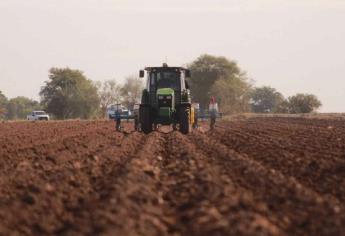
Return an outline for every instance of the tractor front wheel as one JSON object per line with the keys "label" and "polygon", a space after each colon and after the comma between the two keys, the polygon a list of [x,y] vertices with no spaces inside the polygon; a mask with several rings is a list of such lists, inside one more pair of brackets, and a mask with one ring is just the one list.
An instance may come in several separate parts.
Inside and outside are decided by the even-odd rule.
{"label": "tractor front wheel", "polygon": [[141,107],[140,110],[140,116],[141,130],[146,134],[152,132],[152,127],[151,114],[150,107]]}
{"label": "tractor front wheel", "polygon": [[181,108],[179,112],[179,128],[180,132],[184,134],[188,134],[190,130],[190,109],[188,108]]}

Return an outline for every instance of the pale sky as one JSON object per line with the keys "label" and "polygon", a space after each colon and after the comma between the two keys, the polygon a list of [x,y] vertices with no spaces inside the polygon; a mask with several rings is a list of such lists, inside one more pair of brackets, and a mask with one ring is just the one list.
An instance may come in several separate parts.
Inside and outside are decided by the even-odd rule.
{"label": "pale sky", "polygon": [[144,66],[161,65],[166,57],[169,65],[185,65],[205,53],[235,59],[257,86],[268,85],[276,88],[286,96],[301,92],[316,94],[323,103],[322,112],[345,112],[345,0],[339,0],[112,0],[0,0],[0,89],[8,98],[21,95],[37,99],[40,88],[48,78],[48,70],[52,67],[68,67],[84,71],[88,78],[95,80],[117,79],[120,83],[125,76],[135,73]]}

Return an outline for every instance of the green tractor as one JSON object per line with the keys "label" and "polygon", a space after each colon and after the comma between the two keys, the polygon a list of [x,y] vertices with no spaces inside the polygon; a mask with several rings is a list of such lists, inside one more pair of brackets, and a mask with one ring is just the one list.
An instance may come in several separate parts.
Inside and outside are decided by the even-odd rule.
{"label": "green tractor", "polygon": [[146,87],[143,91],[142,98],[139,110],[139,121],[143,132],[147,134],[158,128],[158,125],[172,125],[175,130],[179,129],[181,133],[185,134],[189,133],[194,121],[194,111],[191,105],[191,99],[189,87],[186,78],[190,78],[190,71],[182,67],[169,67],[166,63],[161,67],[147,67],[143,70],[140,71],[140,77],[142,78],[146,76],[147,80]]}

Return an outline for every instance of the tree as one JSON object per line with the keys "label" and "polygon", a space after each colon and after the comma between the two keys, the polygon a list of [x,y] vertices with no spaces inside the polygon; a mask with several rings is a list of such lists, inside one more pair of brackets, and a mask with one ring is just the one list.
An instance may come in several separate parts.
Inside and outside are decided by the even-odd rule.
{"label": "tree", "polygon": [[284,100],[284,98],[282,94],[275,89],[271,87],[265,86],[257,88],[256,88],[252,91],[251,96],[251,100],[252,111],[258,113],[273,112],[277,112],[279,109],[279,107]]}
{"label": "tree", "polygon": [[133,109],[134,104],[140,102],[142,91],[144,87],[143,80],[135,76],[130,76],[128,77],[127,77],[125,82],[121,89],[121,93],[123,100],[123,104],[129,109]]}
{"label": "tree", "polygon": [[27,115],[31,113],[34,110],[41,110],[41,106],[40,106],[39,102],[35,101],[26,97],[20,96],[19,97],[13,98],[8,101],[7,106],[7,113],[6,117],[11,120],[16,119],[26,119]]}
{"label": "tree", "polygon": [[47,112],[53,114],[56,118],[60,119],[81,118],[85,119],[90,118],[96,115],[99,109],[99,97],[97,91],[97,87],[93,84],[91,80],[87,79],[81,71],[67,68],[59,69],[61,68],[52,68],[49,72],[49,80],[45,82],[45,86],[42,87],[40,93],[42,103],[45,107]]}
{"label": "tree", "polygon": [[6,108],[8,100],[6,96],[1,92],[3,91],[0,91],[0,119],[4,119],[6,112]]}
{"label": "tree", "polygon": [[245,73],[239,67],[237,63],[224,57],[217,57],[209,55],[202,55],[188,66],[192,73],[192,77],[189,81],[194,102],[199,102],[202,108],[207,108],[211,96],[216,97],[222,111],[226,113],[239,112],[244,112],[249,110],[249,93],[251,89],[251,84],[249,83]]}
{"label": "tree", "polygon": [[100,99],[100,103],[102,116],[105,116],[106,114],[107,107],[112,104],[116,104],[121,102],[121,87],[117,84],[116,80],[107,80],[103,82],[96,82],[96,86],[98,89],[98,94]]}
{"label": "tree", "polygon": [[286,113],[284,114],[290,113],[290,104],[288,100],[286,99],[284,99],[281,103],[280,102],[276,108],[276,111],[274,112],[279,113]]}
{"label": "tree", "polygon": [[316,96],[312,94],[304,94],[298,93],[300,94],[297,94],[288,98],[289,103],[289,107],[290,113],[309,113],[315,111],[319,108],[320,108],[322,104]]}
{"label": "tree", "polygon": [[250,85],[238,78],[234,78],[230,80],[222,79],[216,81],[211,90],[211,95],[218,98],[218,103],[223,113],[228,113],[245,112],[249,110],[250,90]]}

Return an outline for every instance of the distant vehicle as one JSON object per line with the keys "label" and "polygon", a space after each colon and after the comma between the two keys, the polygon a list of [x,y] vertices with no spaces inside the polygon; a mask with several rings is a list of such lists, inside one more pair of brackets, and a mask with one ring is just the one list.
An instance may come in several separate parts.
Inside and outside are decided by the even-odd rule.
{"label": "distant vehicle", "polygon": [[121,104],[113,104],[115,105],[110,105],[107,110],[107,115],[109,119],[115,119],[119,118],[123,119],[130,118],[132,116],[132,112],[127,108]]}
{"label": "distant vehicle", "polygon": [[29,115],[27,116],[27,120],[33,121],[40,120],[47,120],[47,122],[50,118],[48,114],[43,111],[34,111]]}

